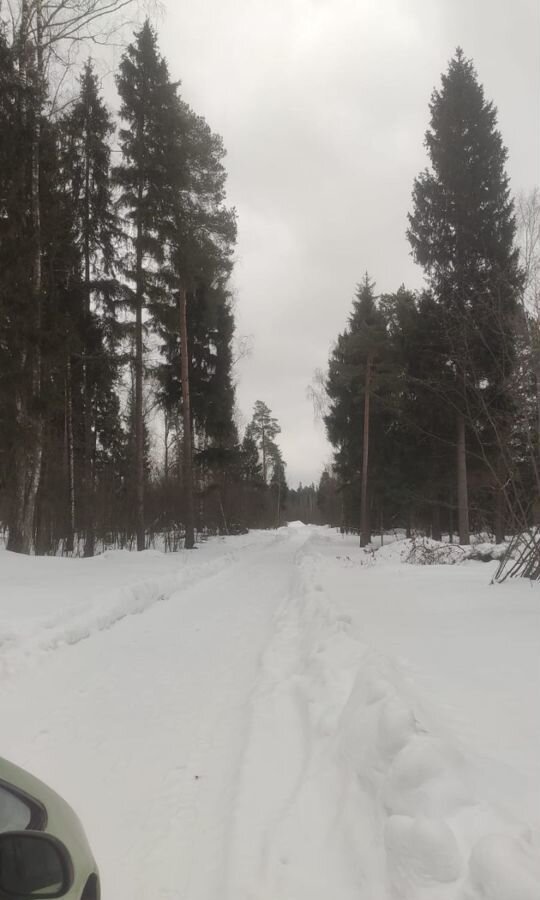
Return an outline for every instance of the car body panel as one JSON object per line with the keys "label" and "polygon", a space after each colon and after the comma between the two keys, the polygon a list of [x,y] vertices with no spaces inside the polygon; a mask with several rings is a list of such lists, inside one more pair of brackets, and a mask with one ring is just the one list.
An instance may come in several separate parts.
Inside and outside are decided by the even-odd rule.
{"label": "car body panel", "polygon": [[0,757],[0,785],[3,781],[6,788],[13,787],[23,800],[27,798],[30,802],[34,801],[43,808],[46,814],[44,823],[38,830],[51,835],[64,844],[70,854],[73,866],[74,880],[69,892],[63,896],[65,900],[81,900],[86,883],[92,875],[98,876],[98,869],[80,820],[68,804],[54,791],[34,776],[12,763]]}

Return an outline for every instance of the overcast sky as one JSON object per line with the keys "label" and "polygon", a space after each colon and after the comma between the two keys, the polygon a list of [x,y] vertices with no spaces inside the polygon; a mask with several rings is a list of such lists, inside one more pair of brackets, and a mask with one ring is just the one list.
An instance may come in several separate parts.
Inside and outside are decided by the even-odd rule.
{"label": "overcast sky", "polygon": [[222,135],[227,149],[228,197],[239,213],[239,236],[234,284],[238,334],[253,337],[252,355],[237,366],[238,404],[247,421],[255,399],[265,400],[282,426],[281,442],[290,486],[318,480],[324,462],[332,457],[322,426],[315,423],[312,406],[305,393],[315,370],[326,366],[330,346],[346,322],[356,284],[367,269],[381,291],[395,290],[401,283],[418,288],[423,278],[411,260],[405,232],[413,179],[426,162],[423,146],[429,98],[457,45],[474,61],[488,98],[498,105],[500,127],[509,152],[509,170],[515,192],[540,183],[540,0],[175,0],[166,0],[166,13],[156,23],[172,75],[182,80],[182,97]]}

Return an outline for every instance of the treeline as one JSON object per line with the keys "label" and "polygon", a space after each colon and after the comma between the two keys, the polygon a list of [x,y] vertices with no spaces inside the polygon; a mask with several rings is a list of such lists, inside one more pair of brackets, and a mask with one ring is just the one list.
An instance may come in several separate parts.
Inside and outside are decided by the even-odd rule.
{"label": "treeline", "polygon": [[183,100],[158,47],[157,34],[147,20],[124,51],[116,77],[121,121],[115,121],[103,100],[95,68],[89,60],[80,73],[78,95],[61,109],[57,97],[72,43],[89,36],[97,20],[126,3],[83,0],[65,5],[22,1],[13,20],[0,20],[0,521],[6,533],[8,549],[29,553],[81,552],[90,557],[102,545],[147,547],[155,534],[166,535],[166,547],[193,546],[197,530],[230,531],[279,523],[286,491],[285,466],[275,439],[279,427],[263,403],[241,444],[234,418],[233,348],[234,320],[229,286],[236,236],[236,212],[226,204],[223,140]]}
{"label": "treeline", "polygon": [[425,289],[415,293],[402,286],[394,293],[378,294],[368,273],[359,285],[346,329],[339,336],[330,357],[326,388],[329,404],[325,420],[329,438],[335,449],[335,469],[341,501],[340,524],[360,530],[362,546],[368,543],[373,529],[400,527],[421,529],[439,540],[443,532],[457,533],[462,544],[469,543],[470,530],[489,530],[500,542],[506,533],[529,528],[538,517],[540,392],[538,308],[523,301],[531,280],[531,260],[519,253],[516,241],[516,217],[505,168],[507,153],[497,126],[496,108],[487,101],[472,62],[458,49],[430,102],[431,119],[425,142],[430,164],[415,180],[408,232],[413,257],[424,269]]}

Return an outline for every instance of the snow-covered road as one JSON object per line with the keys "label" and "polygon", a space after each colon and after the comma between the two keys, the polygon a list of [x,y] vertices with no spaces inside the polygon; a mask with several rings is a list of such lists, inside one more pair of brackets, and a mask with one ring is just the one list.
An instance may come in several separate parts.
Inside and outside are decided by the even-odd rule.
{"label": "snow-covered road", "polygon": [[[84,822],[102,872],[104,900],[402,900],[537,900],[540,895],[540,815],[534,812],[540,789],[539,644],[538,595],[523,584],[490,590],[486,566],[411,568],[384,550],[376,564],[351,542],[320,528],[291,528],[208,543],[194,554],[108,554],[96,560],[25,560],[6,553],[0,554],[0,688],[1,754],[24,766],[57,788],[76,808]],[[498,717],[502,736],[491,752]]]}

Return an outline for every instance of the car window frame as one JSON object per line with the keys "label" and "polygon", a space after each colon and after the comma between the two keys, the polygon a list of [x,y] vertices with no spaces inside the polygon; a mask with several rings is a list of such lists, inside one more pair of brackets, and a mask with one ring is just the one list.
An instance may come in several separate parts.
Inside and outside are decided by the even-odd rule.
{"label": "car window frame", "polygon": [[24,831],[45,831],[48,820],[47,811],[44,805],[38,800],[22,789],[0,778],[0,787],[25,804],[30,809],[30,820]]}

